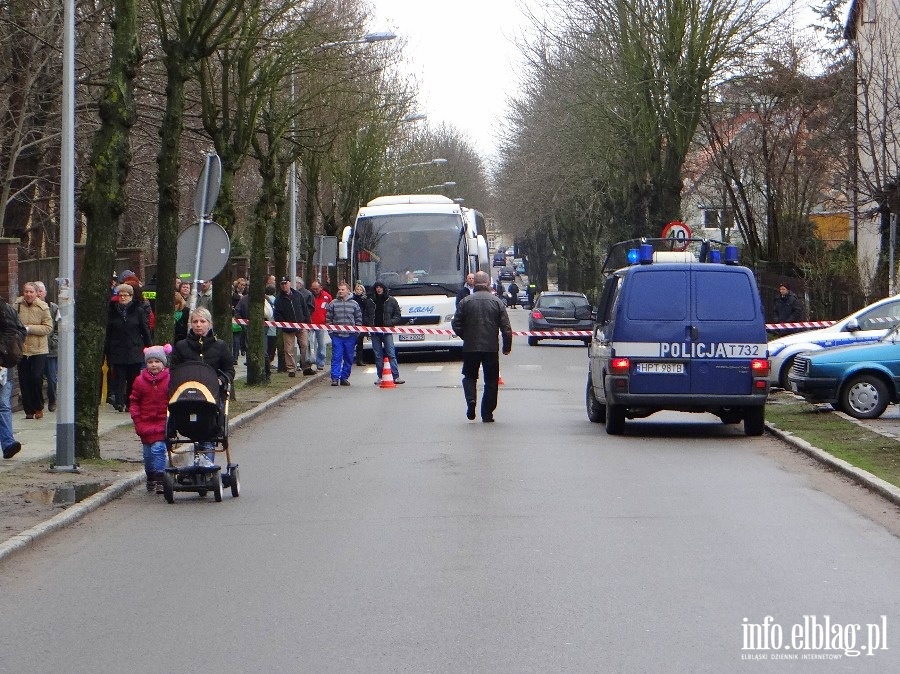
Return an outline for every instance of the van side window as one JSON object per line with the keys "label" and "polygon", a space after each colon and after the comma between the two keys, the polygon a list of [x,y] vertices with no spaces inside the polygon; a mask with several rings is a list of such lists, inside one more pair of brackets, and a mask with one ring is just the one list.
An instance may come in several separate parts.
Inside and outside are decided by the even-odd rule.
{"label": "van side window", "polygon": [[618,276],[613,275],[607,278],[604,284],[598,304],[596,316],[596,322],[600,325],[605,325],[609,323],[613,314],[616,293],[620,280]]}
{"label": "van side window", "polygon": [[635,273],[630,278],[629,300],[626,309],[628,318],[634,320],[659,321],[683,321],[688,319],[689,276],[687,271],[677,270],[668,271],[654,270],[654,273]]}
{"label": "van side window", "polygon": [[756,312],[755,289],[751,284],[750,277],[744,274],[723,272],[716,270],[704,271],[695,273],[696,315],[699,320],[732,321],[754,321],[757,317]]}

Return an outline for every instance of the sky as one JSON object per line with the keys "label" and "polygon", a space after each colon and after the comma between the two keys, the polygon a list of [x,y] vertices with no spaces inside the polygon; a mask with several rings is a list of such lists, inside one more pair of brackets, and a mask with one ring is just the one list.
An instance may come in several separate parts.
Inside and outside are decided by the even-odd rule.
{"label": "sky", "polygon": [[[369,30],[392,30],[406,41],[407,69],[417,80],[420,92],[420,112],[426,112],[430,127],[447,122],[469,137],[479,153],[488,160],[496,155],[499,127],[504,119],[508,97],[516,94],[518,87],[517,73],[520,54],[513,41],[532,25],[519,6],[524,4],[539,11],[545,0],[371,0],[375,14]],[[806,25],[813,20],[808,1],[800,0],[773,0],[777,4],[790,8],[796,25]]]}
{"label": "sky", "polygon": [[498,125],[504,117],[507,96],[515,93],[517,82],[514,76],[518,52],[512,41],[528,23],[518,7],[521,0],[373,0],[375,18],[370,25],[370,30],[392,30],[406,40],[407,69],[418,81],[420,93],[419,111],[427,113],[430,127],[448,122],[467,136],[482,156],[489,157],[495,154]]}

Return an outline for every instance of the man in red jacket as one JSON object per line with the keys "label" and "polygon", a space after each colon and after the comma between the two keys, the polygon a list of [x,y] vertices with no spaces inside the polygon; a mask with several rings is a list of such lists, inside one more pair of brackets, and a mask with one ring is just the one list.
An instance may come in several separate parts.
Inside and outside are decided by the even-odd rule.
{"label": "man in red jacket", "polygon": [[[315,280],[310,285],[310,290],[313,294],[314,310],[311,317],[311,324],[323,325],[326,324],[326,305],[332,301],[332,296],[324,289],[319,281]],[[316,366],[319,371],[324,370],[325,366],[326,356],[327,332],[324,330],[316,329],[310,331],[309,337],[310,343],[310,347],[315,353]]]}

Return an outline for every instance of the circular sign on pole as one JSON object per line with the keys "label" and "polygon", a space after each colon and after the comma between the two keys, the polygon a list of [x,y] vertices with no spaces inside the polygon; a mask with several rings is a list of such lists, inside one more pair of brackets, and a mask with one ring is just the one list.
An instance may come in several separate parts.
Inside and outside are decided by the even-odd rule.
{"label": "circular sign on pole", "polygon": [[679,221],[673,221],[666,224],[661,234],[663,238],[672,240],[672,249],[676,251],[682,251],[686,249],[692,236],[689,226],[683,222]]}
{"label": "circular sign on pole", "polygon": [[198,252],[198,243],[200,235],[200,223],[195,223],[187,227],[179,236],[177,242],[176,274],[180,279],[190,282],[197,280],[207,281],[212,279],[224,269],[230,257],[230,238],[222,226],[217,223],[209,221],[204,223],[202,248],[199,252],[200,259],[198,279],[194,279],[194,273]]}

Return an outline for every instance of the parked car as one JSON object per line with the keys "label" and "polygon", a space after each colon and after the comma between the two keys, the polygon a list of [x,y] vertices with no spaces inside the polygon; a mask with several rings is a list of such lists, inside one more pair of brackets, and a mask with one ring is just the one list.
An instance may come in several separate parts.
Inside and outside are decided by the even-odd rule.
{"label": "parked car", "polygon": [[800,353],[848,345],[878,342],[900,319],[900,296],[893,296],[873,303],[841,319],[829,327],[796,333],[775,339],[768,343],[768,351],[771,364],[769,379],[770,385],[789,389],[790,385],[788,379],[795,357]]}
{"label": "parked car", "polygon": [[504,281],[511,281],[515,280],[516,274],[514,269],[510,267],[505,267],[500,270],[498,276],[499,280]]}
{"label": "parked car", "polygon": [[[529,315],[529,331],[556,331],[560,332],[585,331],[590,332],[593,327],[592,308],[586,296],[582,293],[562,291],[549,291],[539,294]],[[529,346],[537,346],[542,339],[574,339],[583,341],[588,346],[592,340],[589,336],[575,336],[563,334],[562,335],[545,337],[529,336],[528,341]]]}
{"label": "parked car", "polygon": [[795,356],[789,379],[791,389],[808,401],[814,403],[827,403],[858,419],[872,419],[882,415],[890,403],[900,402],[900,391],[897,386],[900,379],[900,326],[893,329],[878,342],[825,349],[813,353],[808,352]]}

